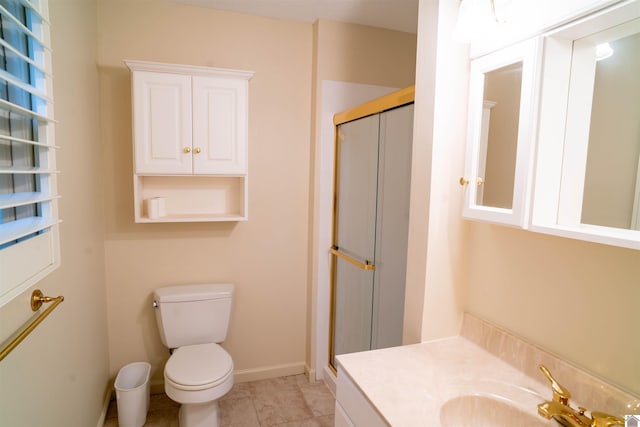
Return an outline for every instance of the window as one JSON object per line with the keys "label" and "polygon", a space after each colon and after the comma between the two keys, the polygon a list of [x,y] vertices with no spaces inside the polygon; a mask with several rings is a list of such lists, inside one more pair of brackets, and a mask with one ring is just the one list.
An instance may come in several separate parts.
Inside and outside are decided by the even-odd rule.
{"label": "window", "polygon": [[0,0],[0,307],[59,266],[59,250],[56,173],[52,99],[51,62],[47,0]]}

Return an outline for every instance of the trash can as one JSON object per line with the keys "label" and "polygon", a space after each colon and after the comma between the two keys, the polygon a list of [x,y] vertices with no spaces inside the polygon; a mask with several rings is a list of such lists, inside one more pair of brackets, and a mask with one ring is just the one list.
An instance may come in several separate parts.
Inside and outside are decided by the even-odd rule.
{"label": "trash can", "polygon": [[142,427],[145,423],[149,405],[150,392],[149,388],[150,364],[146,362],[136,362],[128,364],[121,368],[117,375],[115,382],[115,386],[117,402],[117,408],[119,427]]}

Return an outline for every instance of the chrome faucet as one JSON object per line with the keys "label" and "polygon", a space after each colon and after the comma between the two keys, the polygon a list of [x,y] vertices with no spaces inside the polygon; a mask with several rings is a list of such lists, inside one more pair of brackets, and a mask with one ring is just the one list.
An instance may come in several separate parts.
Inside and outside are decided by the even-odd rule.
{"label": "chrome faucet", "polygon": [[547,419],[552,418],[565,427],[601,427],[624,426],[624,421],[618,417],[600,412],[591,412],[591,417],[585,415],[586,409],[581,407],[576,410],[570,406],[569,401],[571,394],[566,388],[559,384],[544,365],[539,365],[539,368],[548,380],[550,381],[553,395],[552,401],[547,401],[538,405],[538,414]]}

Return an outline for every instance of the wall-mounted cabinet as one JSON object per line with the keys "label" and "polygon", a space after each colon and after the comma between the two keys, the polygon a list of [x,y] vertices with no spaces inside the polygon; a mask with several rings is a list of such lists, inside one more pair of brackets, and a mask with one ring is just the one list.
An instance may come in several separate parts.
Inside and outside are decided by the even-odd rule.
{"label": "wall-mounted cabinet", "polygon": [[535,231],[630,248],[640,249],[640,114],[640,12],[640,0],[620,2],[606,9],[548,32],[544,38],[544,63],[538,135],[537,165],[531,227]]}
{"label": "wall-mounted cabinet", "polygon": [[640,112],[640,56],[640,0],[626,0],[549,29],[532,40],[501,49],[471,60],[467,149],[465,173],[460,182],[465,188],[464,217],[506,225],[517,226],[538,232],[629,248],[640,249]]}
{"label": "wall-mounted cabinet", "polygon": [[248,81],[254,72],[136,61],[124,61],[132,72],[132,98],[134,149],[134,209],[136,222],[238,221],[247,219],[248,157]]}
{"label": "wall-mounted cabinet", "polygon": [[535,38],[475,59],[471,63],[468,120],[468,133],[465,172],[459,183],[464,187],[463,217],[467,218],[527,228],[533,156],[537,83],[539,76],[539,41]]}

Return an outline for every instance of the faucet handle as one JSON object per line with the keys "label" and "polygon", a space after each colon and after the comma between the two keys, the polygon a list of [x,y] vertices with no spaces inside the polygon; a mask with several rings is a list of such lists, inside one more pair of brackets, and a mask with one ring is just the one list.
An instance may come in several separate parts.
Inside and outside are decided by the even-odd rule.
{"label": "faucet handle", "polygon": [[551,384],[553,395],[553,401],[566,405],[568,405],[569,399],[571,398],[571,394],[568,389],[563,386],[557,382],[550,372],[544,365],[540,364],[539,368]]}
{"label": "faucet handle", "polygon": [[592,425],[594,427],[604,427],[621,426],[625,426],[625,421],[618,417],[604,413],[600,412],[591,412],[592,420],[593,420]]}

